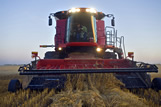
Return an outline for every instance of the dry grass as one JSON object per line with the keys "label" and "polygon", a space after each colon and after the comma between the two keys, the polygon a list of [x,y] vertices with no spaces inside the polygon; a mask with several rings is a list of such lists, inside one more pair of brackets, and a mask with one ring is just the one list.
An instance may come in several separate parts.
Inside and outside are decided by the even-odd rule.
{"label": "dry grass", "polygon": [[63,107],[70,106],[83,107],[81,106],[88,107],[98,106],[103,107],[118,107],[122,106],[127,107],[129,106],[134,107],[138,106],[139,107],[145,107],[148,105],[144,103],[144,99],[140,98],[133,94],[127,91],[124,91],[119,88],[119,87],[124,85],[119,81],[111,74],[97,74],[87,75],[83,74],[81,75],[68,75],[68,81],[66,82],[66,86],[65,90],[58,94],[52,97],[53,101],[52,106],[59,106]]}
{"label": "dry grass", "polygon": [[15,93],[12,93],[8,92],[8,84],[10,80],[16,78],[20,80],[21,80],[25,77],[21,76],[19,76],[17,71],[19,67],[20,66],[0,66],[0,74],[1,72],[0,79],[0,107],[31,107],[44,107],[48,106],[51,102],[50,97],[54,95],[55,94],[55,90],[50,90],[46,89],[42,92],[39,92],[27,90],[21,90]]}
{"label": "dry grass", "polygon": [[18,74],[17,69],[18,71],[19,66],[0,66],[0,71],[1,75],[7,75],[14,74]]}
{"label": "dry grass", "polygon": [[[11,93],[7,92],[7,90],[8,84],[10,79],[14,78],[18,78],[21,80],[23,77],[16,74],[8,74],[10,75],[5,74],[1,74],[0,77],[0,107],[11,107],[9,106],[16,107],[65,107],[70,107],[74,106],[79,107],[91,107],[95,106],[106,107],[138,107],[158,107],[161,99],[161,92],[155,92],[155,91],[151,89],[145,90],[142,89],[138,90],[133,90],[133,92],[129,92],[129,90],[125,89],[120,89],[120,86],[123,87],[125,86],[111,74],[92,74],[88,75],[84,74],[78,75],[67,75],[67,81],[65,85],[65,89],[60,92],[55,93],[55,90],[51,90],[45,89],[44,91],[40,92],[33,91],[27,90],[22,90],[15,93]],[[9,67],[10,71],[15,72],[17,71],[17,67]],[[5,71],[6,73],[7,69],[3,67],[3,72]],[[1,66],[0,70],[2,70]]]}
{"label": "dry grass", "polygon": [[7,92],[8,88],[8,84],[11,78],[12,79],[17,78],[21,80],[22,78],[23,77],[19,76],[17,71],[19,67],[20,66],[0,66],[0,95],[2,96],[8,94],[8,90]]}
{"label": "dry grass", "polygon": [[55,94],[55,90],[50,90],[50,91],[47,89],[46,88],[43,92],[39,92],[27,90],[24,91],[24,90],[19,91],[15,93],[9,93],[4,97],[0,99],[0,106],[3,107],[11,107],[9,106],[16,107],[45,107],[49,105],[50,103],[51,105],[52,100],[49,98]]}

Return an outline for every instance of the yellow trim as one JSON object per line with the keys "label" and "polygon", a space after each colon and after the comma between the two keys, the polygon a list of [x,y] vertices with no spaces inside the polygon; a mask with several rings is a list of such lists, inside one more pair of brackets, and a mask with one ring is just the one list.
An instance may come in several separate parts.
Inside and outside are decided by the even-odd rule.
{"label": "yellow trim", "polygon": [[38,54],[38,52],[32,52],[32,54]]}
{"label": "yellow trim", "polygon": [[95,30],[94,32],[95,29],[94,28],[94,22],[93,24],[94,20],[92,15],[91,17],[91,21],[93,33],[94,38],[94,42],[96,42]]}

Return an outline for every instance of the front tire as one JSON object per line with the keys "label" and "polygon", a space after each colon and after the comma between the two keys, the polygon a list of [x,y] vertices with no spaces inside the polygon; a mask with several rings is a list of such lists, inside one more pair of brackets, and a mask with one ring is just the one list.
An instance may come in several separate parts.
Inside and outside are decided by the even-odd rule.
{"label": "front tire", "polygon": [[161,90],[161,78],[154,78],[152,82],[152,88],[157,91]]}
{"label": "front tire", "polygon": [[8,86],[8,91],[11,92],[15,92],[21,89],[22,89],[22,85],[18,79],[15,79],[11,80]]}
{"label": "front tire", "polygon": [[104,59],[116,59],[116,56],[114,52],[105,52],[104,55]]}

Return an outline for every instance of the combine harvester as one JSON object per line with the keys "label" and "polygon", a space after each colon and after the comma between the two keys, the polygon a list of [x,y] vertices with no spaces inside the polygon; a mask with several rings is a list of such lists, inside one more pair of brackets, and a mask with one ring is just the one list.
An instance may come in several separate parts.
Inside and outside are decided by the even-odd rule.
{"label": "combine harvester", "polygon": [[[114,15],[112,14],[105,14],[101,12],[97,12],[95,9],[89,8],[73,8],[67,11],[60,11],[55,13],[51,13],[49,17],[49,26],[53,25],[52,24],[52,17],[55,17],[56,21],[56,26],[55,45],[39,45],[44,48],[48,47],[52,47],[56,50],[46,52],[44,59],[40,59],[37,52],[32,52],[32,57],[36,59],[29,64],[19,67],[19,75],[26,75],[31,78],[28,84],[24,89],[29,88],[33,90],[42,90],[46,88],[51,88],[60,89],[64,87],[64,84],[67,78],[67,74],[75,74],[98,73],[114,73],[115,77],[124,83],[126,88],[130,89],[147,88],[153,88],[161,91],[161,78],[155,78],[152,82],[149,74],[146,73],[151,72],[158,72],[158,68],[154,65],[134,61],[134,52],[129,52],[127,57],[125,52],[124,43],[124,37],[117,37],[117,30],[113,27],[115,26]],[[14,92],[22,88],[20,81],[16,79],[10,81],[7,91]],[[105,28],[105,23],[103,18],[107,18],[106,17],[110,19],[111,26],[106,26]]]}

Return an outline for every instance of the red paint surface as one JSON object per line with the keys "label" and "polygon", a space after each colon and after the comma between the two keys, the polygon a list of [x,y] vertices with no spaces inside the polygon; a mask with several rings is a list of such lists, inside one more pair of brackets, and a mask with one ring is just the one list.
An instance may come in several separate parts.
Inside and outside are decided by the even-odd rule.
{"label": "red paint surface", "polygon": [[104,25],[104,21],[102,20],[97,20],[96,25],[97,23],[97,45],[95,42],[95,44],[91,42],[83,42],[85,43],[81,42],[77,43],[78,42],[67,43],[67,44],[65,43],[66,29],[67,20],[65,19],[61,19],[63,20],[57,20],[56,25],[56,31],[55,40],[55,44],[56,48],[60,47],[73,46],[97,46],[98,43],[98,46],[103,48],[104,47],[106,46],[106,38]]}
{"label": "red paint surface", "polygon": [[127,68],[132,67],[132,66],[129,60],[121,59],[42,59],[44,60],[39,60],[37,64],[37,69],[90,69],[107,68]]}
{"label": "red paint surface", "polygon": [[104,21],[102,20],[97,20],[97,24],[96,22],[97,26],[97,37],[98,43],[97,41],[98,45],[100,45],[105,46],[106,44],[106,39],[105,30]]}
{"label": "red paint surface", "polygon": [[98,43],[88,42],[69,42],[71,43],[67,43],[66,46],[95,46],[96,48],[97,44]]}
{"label": "red paint surface", "polygon": [[66,33],[66,29],[67,19],[63,19],[61,20],[57,20],[56,23],[56,29],[55,42],[55,46],[58,47],[61,45],[61,46],[65,45],[65,38],[64,40]]}

